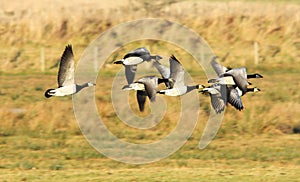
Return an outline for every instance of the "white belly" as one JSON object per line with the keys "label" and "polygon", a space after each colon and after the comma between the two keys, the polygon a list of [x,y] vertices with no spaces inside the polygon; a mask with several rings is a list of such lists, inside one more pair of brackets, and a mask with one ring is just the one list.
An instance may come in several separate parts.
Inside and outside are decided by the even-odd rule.
{"label": "white belly", "polygon": [[139,64],[143,62],[143,59],[139,57],[129,57],[125,59],[123,63],[126,65],[135,65]]}
{"label": "white belly", "polygon": [[70,85],[62,87],[55,89],[55,96],[63,96],[70,95],[76,93],[76,86],[77,85],[74,84]]}

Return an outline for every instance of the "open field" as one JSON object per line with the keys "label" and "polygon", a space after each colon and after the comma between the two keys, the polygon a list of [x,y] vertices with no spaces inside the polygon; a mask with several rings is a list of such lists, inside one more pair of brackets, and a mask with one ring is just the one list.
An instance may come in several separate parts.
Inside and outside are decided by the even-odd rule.
{"label": "open field", "polygon": [[[237,1],[222,0],[206,1],[187,0],[179,2],[161,1],[150,5],[145,1],[96,1],[57,1],[43,0],[38,2],[30,0],[25,2],[17,0],[9,2],[0,0],[0,152],[0,181],[252,181],[299,181],[300,177],[300,91],[300,5],[298,0],[256,1],[241,0]],[[265,78],[251,80],[253,86],[259,87],[262,91],[254,94],[249,93],[243,97],[244,111],[235,111],[231,106],[227,107],[220,130],[215,138],[205,150],[198,150],[198,143],[209,116],[210,98],[199,93],[200,109],[198,122],[191,136],[182,148],[165,159],[150,164],[134,165],[114,161],[96,151],[85,139],[80,130],[73,111],[72,97],[55,98],[45,99],[44,90],[56,86],[57,63],[66,44],[72,43],[77,63],[85,49],[99,34],[123,22],[150,17],[163,18],[180,23],[192,29],[201,35],[220,58],[229,53],[228,57],[222,64],[232,67],[246,66],[249,73],[261,73]],[[193,57],[174,45],[157,41],[146,40],[125,45],[122,49],[112,53],[97,77],[95,99],[99,113],[106,125],[114,135],[125,141],[136,143],[150,143],[166,137],[176,126],[180,112],[177,98],[167,98],[160,96],[168,101],[168,110],[161,123],[149,130],[140,130],[129,127],[119,120],[111,102],[111,89],[115,74],[124,68],[111,64],[114,59],[121,58],[124,53],[136,47],[145,45],[152,52],[167,56],[173,53],[178,57],[195,82],[205,84],[207,79],[202,69],[195,61]],[[139,114],[135,97],[132,91],[129,95],[131,109],[139,116],[144,116],[150,113],[147,102],[145,113]],[[258,63],[255,64],[254,44],[258,45]],[[41,60],[44,55],[46,69],[41,72]]]}
{"label": "open field", "polygon": [[[198,123],[191,137],[181,149],[167,158],[155,163],[140,165],[130,165],[114,161],[102,155],[89,145],[81,134],[73,114],[71,97],[45,99],[42,92],[49,86],[43,81],[50,80],[55,80],[55,76],[40,75],[30,76],[1,76],[2,83],[7,86],[1,90],[1,100],[5,103],[1,109],[0,115],[2,119],[0,126],[1,130],[0,151],[1,155],[0,178],[9,181],[23,180],[34,181],[92,181],[106,180],[119,181],[211,181],[238,181],[242,180],[247,181],[283,181],[287,179],[297,181],[299,174],[300,155],[298,151],[300,146],[299,134],[295,134],[293,130],[299,128],[299,96],[296,91],[299,86],[295,81],[299,79],[299,74],[281,74],[277,75],[265,74],[265,79],[254,82],[262,89],[261,93],[245,95],[244,100],[245,110],[240,113],[228,106],[222,126],[217,136],[205,150],[198,150],[198,143],[208,116],[206,108],[209,108],[209,98],[200,94],[201,104],[201,109]],[[96,96],[100,111],[105,111],[103,116],[108,127],[117,137],[130,142],[141,143],[147,143],[158,140],[166,135],[176,125],[176,121],[172,120],[163,121],[160,125],[145,132],[130,128],[119,122],[110,107],[110,100],[103,97],[103,88],[99,87]],[[286,90],[279,90],[287,82],[295,82],[289,89],[295,95],[285,96]],[[11,83],[21,83],[29,87],[16,91]],[[286,77],[275,84],[269,79],[273,76],[277,78]],[[136,102],[131,106],[137,111]],[[170,118],[172,113],[167,113],[166,118]],[[276,88],[269,90],[270,85]],[[105,79],[110,82],[109,76]],[[199,80],[205,79],[200,77]]]}
{"label": "open field", "polygon": [[0,176],[3,181],[110,181],[242,181],[297,181],[299,178],[300,161],[299,146],[299,135],[293,135],[271,136],[266,135],[260,136],[235,136],[214,140],[209,147],[204,150],[198,150],[196,146],[198,141],[195,139],[189,140],[186,145],[174,154],[167,158],[155,163],[142,165],[130,165],[114,161],[103,156],[90,147],[86,140],[81,136],[75,136],[67,135],[64,137],[58,134],[50,138],[19,136],[14,136],[1,138],[1,164]]}

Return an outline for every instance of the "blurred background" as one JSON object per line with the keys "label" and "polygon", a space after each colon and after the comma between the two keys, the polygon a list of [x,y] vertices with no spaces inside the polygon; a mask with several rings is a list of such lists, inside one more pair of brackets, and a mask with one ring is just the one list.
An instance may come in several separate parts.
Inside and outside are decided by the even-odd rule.
{"label": "blurred background", "polygon": [[[175,181],[228,180],[239,181],[243,179],[247,181],[280,181],[285,179],[296,180],[300,178],[298,172],[300,168],[300,95],[299,91],[300,85],[300,2],[296,0],[257,0],[253,1],[241,0],[232,1],[226,0],[200,1],[192,0],[170,0],[150,2],[145,0],[123,0],[109,1],[85,0],[71,1],[46,0],[36,1],[31,0],[23,1],[19,0],[9,1],[0,0],[0,125],[0,179],[7,181],[49,181],[53,180],[90,181],[108,180],[123,181]],[[198,150],[198,143],[210,111],[210,98],[201,95],[201,109],[198,123],[192,136],[180,150],[166,159],[155,163],[143,165],[130,165],[117,162],[103,156],[90,146],[82,135],[74,116],[71,97],[45,99],[43,94],[46,89],[56,87],[56,77],[59,60],[66,44],[72,44],[76,63],[87,46],[103,32],[123,22],[135,20],[141,18],[161,18],[180,23],[195,31],[206,41],[217,56],[225,59],[220,63],[228,67],[246,66],[249,73],[261,73],[265,78],[251,81],[253,85],[258,87],[263,91],[253,94],[249,93],[242,98],[245,108],[241,113],[229,106],[226,110],[221,128],[215,140],[204,150]],[[111,105],[110,88],[113,77],[122,67],[110,64],[116,59],[122,58],[125,53],[139,46],[146,46],[151,52],[164,55],[176,54],[197,83],[207,84],[204,72],[184,61],[193,58],[178,47],[157,41],[146,40],[132,43],[113,53],[106,63],[104,72],[99,73],[98,83],[103,83],[104,87],[96,86],[96,101],[107,125],[116,136],[127,141],[141,143],[152,142],[165,136],[177,125],[173,115],[177,112],[177,106],[171,106],[161,124],[148,131],[140,131],[128,127],[119,121]],[[149,113],[149,109],[144,113],[139,113],[134,99],[131,104],[134,111],[143,117]],[[177,102],[176,98],[170,98],[171,102]]]}

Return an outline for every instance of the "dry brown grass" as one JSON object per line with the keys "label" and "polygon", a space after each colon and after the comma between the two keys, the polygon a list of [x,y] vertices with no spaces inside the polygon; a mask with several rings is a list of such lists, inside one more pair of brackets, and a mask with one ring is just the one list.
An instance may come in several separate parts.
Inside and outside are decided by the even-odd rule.
{"label": "dry brown grass", "polygon": [[[74,45],[75,59],[78,60],[85,47],[100,33],[119,23],[143,17],[157,17],[169,19],[183,24],[197,31],[211,46],[218,56],[222,56],[230,52],[229,58],[222,64],[229,66],[247,66],[250,72],[262,72],[266,77],[256,84],[264,91],[254,96],[250,94],[245,96],[245,103],[246,111],[237,115],[229,113],[224,122],[225,128],[237,127],[236,132],[250,132],[260,133],[266,131],[290,133],[294,125],[299,123],[295,116],[298,116],[299,101],[298,86],[293,75],[282,75],[276,76],[273,72],[297,72],[299,53],[299,4],[295,3],[224,2],[188,1],[172,4],[171,6],[159,7],[160,11],[147,11],[132,1],[133,7],[122,7],[122,3],[118,6],[104,6],[96,1],[86,2],[81,0],[71,4],[67,2],[61,3],[57,2],[45,3],[36,3],[29,1],[24,5],[18,1],[2,4],[1,25],[0,45],[1,49],[1,73],[39,72],[40,47],[45,46],[46,62],[46,70],[56,75],[57,69],[56,64],[66,43],[70,42]],[[40,80],[31,79],[29,90],[15,89],[14,85],[8,88],[2,87],[1,92],[5,108],[27,107],[25,109],[35,111],[30,116],[18,113],[13,114],[2,111],[3,117],[9,124],[6,128],[14,128],[21,123],[12,124],[16,120],[33,121],[21,124],[32,130],[47,126],[49,131],[53,131],[57,128],[63,129],[70,127],[64,122],[60,122],[63,112],[58,111],[54,104],[60,102],[61,110],[71,113],[72,111],[70,103],[66,105],[66,99],[48,100],[46,104],[40,93],[48,87]],[[186,64],[184,60],[191,60],[191,56],[176,47],[165,44],[149,41],[142,41],[136,44],[131,44],[126,46],[115,55],[119,57],[136,46],[147,45],[152,51],[167,55],[175,52],[187,70],[196,73],[200,68],[195,69],[195,64]],[[259,42],[260,48],[260,62],[258,66],[253,65],[253,41]],[[99,96],[100,106],[103,102],[106,116],[111,114],[112,108],[104,102]],[[50,125],[41,124],[50,111],[54,119],[47,121]],[[1,85],[13,84],[11,77],[3,77],[5,81]],[[108,72],[116,72],[119,68],[108,66]],[[206,83],[202,72],[199,80],[197,77],[199,83]],[[287,111],[280,115],[273,115],[281,111]],[[113,62],[114,54],[107,62]],[[210,100],[206,99],[204,103],[208,106]],[[280,81],[273,83],[274,76]],[[264,115],[265,111],[272,111]],[[288,86],[284,83],[293,83]],[[71,121],[73,118],[64,118]],[[71,128],[77,129],[73,124]],[[132,103],[133,108],[137,103]],[[32,105],[27,103],[34,101]],[[251,123],[253,119],[257,123]],[[78,10],[78,6],[83,7]],[[125,12],[127,16],[122,16]],[[55,80],[54,76],[50,79]],[[105,97],[104,101],[108,101]]]}
{"label": "dry brown grass", "polygon": [[[1,56],[1,72],[39,71],[40,48],[44,45],[46,52],[47,70],[56,63],[65,44],[72,43],[76,49],[76,54],[80,56],[84,48],[100,33],[119,23],[146,17],[157,17],[169,19],[183,24],[195,30],[209,43],[217,55],[222,56],[230,52],[227,64],[252,66],[253,62],[253,41],[259,42],[261,66],[271,65],[276,68],[283,66],[293,68],[292,64],[298,63],[299,54],[300,8],[298,3],[288,2],[278,2],[274,3],[262,2],[220,1],[209,2],[205,1],[186,1],[166,6],[153,5],[147,8],[133,1],[129,1],[133,5],[124,7],[125,2],[106,3],[95,1],[78,1],[71,3],[67,1],[62,2],[45,0],[38,3],[29,1],[25,4],[18,1],[6,3],[2,2],[0,18],[1,34],[0,40]],[[156,12],[150,8],[157,8]]]}

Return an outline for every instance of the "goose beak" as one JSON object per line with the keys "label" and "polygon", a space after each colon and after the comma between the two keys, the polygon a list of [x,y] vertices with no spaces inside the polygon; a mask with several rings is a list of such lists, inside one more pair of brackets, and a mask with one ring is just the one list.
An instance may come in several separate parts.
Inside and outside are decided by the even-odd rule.
{"label": "goose beak", "polygon": [[259,74],[256,74],[256,78],[263,78],[263,76]]}

